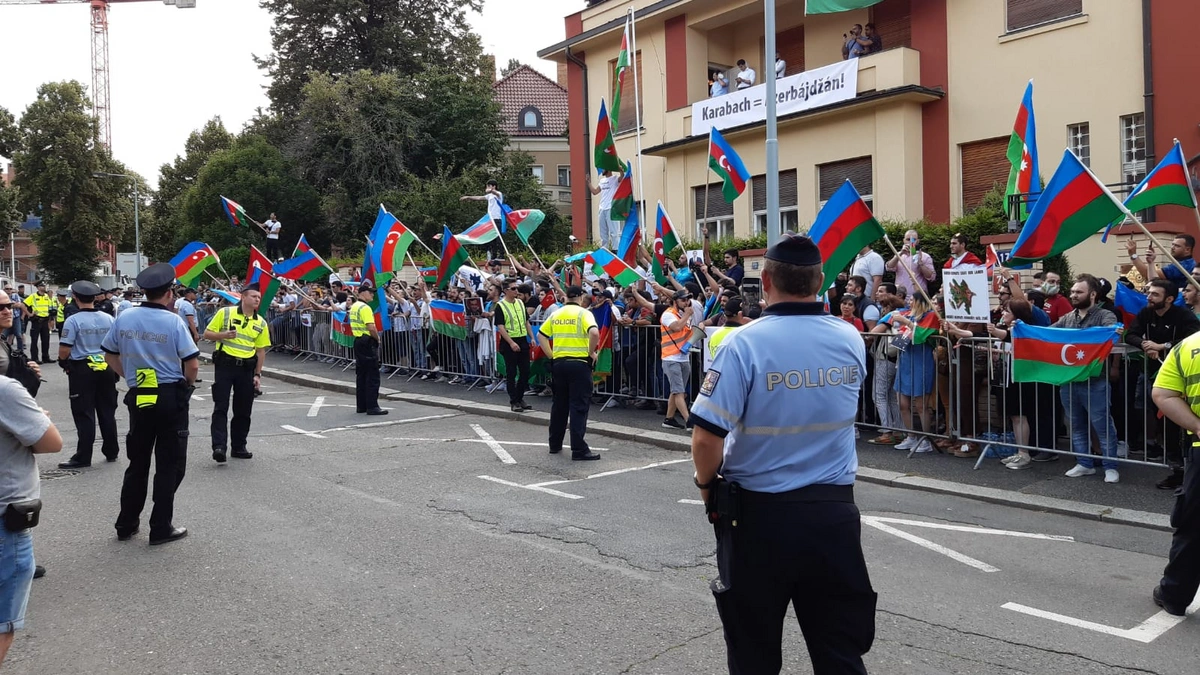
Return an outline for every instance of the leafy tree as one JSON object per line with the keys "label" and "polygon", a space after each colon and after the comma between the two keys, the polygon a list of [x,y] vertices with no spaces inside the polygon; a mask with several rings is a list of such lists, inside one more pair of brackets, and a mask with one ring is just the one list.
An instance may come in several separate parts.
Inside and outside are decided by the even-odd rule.
{"label": "leafy tree", "polygon": [[501,69],[500,74],[501,78],[506,77],[514,72],[523,65],[517,58],[510,58],[507,64]]}
{"label": "leafy tree", "polygon": [[11,234],[15,232],[24,219],[24,215],[18,206],[19,198],[19,189],[14,186],[7,186],[0,182],[0,240],[6,241]]}
{"label": "leafy tree", "polygon": [[11,158],[18,149],[20,145],[20,133],[14,117],[6,108],[0,105],[0,156]]}
{"label": "leafy tree", "polygon": [[187,221],[183,213],[182,196],[193,184],[203,167],[215,153],[231,148],[235,137],[227,131],[219,117],[215,117],[199,129],[192,132],[186,140],[184,156],[177,156],[171,164],[164,164],[160,169],[159,186],[151,202],[151,215],[142,222],[142,243],[145,255],[152,260],[169,260],[188,241],[182,238]]}

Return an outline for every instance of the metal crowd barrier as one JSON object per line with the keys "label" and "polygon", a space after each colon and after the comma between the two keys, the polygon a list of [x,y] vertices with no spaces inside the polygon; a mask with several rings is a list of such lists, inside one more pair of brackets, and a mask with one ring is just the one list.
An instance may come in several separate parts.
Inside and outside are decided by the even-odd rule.
{"label": "metal crowd barrier", "polygon": [[[910,457],[919,452],[936,450],[933,444],[945,444],[953,438],[951,394],[952,371],[950,344],[944,336],[935,336],[916,346],[890,333],[861,333],[868,355],[857,419],[859,429],[877,432],[880,438],[890,436],[897,441],[908,436],[916,436],[918,445],[907,449]],[[929,446],[918,446],[927,440]]]}

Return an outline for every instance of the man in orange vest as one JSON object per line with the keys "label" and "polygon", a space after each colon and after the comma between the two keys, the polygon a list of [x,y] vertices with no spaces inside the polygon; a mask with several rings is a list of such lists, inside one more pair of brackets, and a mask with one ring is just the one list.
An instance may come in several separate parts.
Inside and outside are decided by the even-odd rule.
{"label": "man in orange vest", "polygon": [[[687,404],[687,386],[691,377],[690,350],[691,320],[694,309],[688,290],[678,290],[673,294],[671,306],[663,312],[661,319],[661,366],[669,385],[669,393],[666,416],[662,424],[663,428],[685,429],[689,415]],[[683,419],[682,423],[676,420],[677,412]]]}

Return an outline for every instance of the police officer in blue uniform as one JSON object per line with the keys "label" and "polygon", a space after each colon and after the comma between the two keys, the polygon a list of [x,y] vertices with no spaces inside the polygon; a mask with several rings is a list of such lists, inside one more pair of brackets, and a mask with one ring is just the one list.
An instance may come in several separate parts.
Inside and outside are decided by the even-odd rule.
{"label": "police officer in blue uniform", "polygon": [[143,270],[135,281],[145,294],[146,302],[122,313],[102,343],[108,365],[125,378],[129,388],[125,400],[130,416],[130,428],[127,437],[127,454],[130,460],[121,492],[121,510],[115,525],[119,541],[129,540],[139,529],[141,512],[145,502],[151,459],[155,462],[153,508],[150,518],[149,544],[156,545],[177,540],[187,535],[187,529],[173,526],[174,495],[184,476],[186,466],[189,402],[199,370],[199,351],[182,319],[174,311],[171,287],[175,274],[170,264],[158,263]]}
{"label": "police officer in blue uniform", "polygon": [[101,451],[108,462],[115,462],[119,454],[119,443],[115,414],[118,400],[116,387],[117,375],[107,364],[101,345],[114,323],[111,316],[94,307],[95,300],[103,291],[92,281],[80,280],[70,286],[74,302],[69,307],[76,308],[60,328],[58,363],[68,376],[70,404],[78,439],[76,452],[70,459],[59,464],[60,468],[90,467],[98,420],[102,439]]}
{"label": "police officer in blue uniform", "polygon": [[[865,368],[865,345],[851,325],[827,313],[817,297],[824,280],[819,250],[809,237],[787,234],[766,252],[761,289],[769,305],[760,318],[730,335],[717,353],[692,409],[694,477],[716,531],[719,578],[711,583],[726,639],[729,673],[778,673],[781,668],[782,629],[789,602],[794,606],[816,675],[867,673],[861,657],[873,645],[876,598],[862,553],[860,516],[853,495],[857,464],[853,424]],[[795,350],[798,336],[807,348]]]}

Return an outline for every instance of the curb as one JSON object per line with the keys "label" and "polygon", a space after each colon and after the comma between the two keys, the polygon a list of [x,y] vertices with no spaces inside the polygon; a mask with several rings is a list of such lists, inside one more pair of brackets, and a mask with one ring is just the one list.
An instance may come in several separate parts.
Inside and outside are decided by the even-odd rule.
{"label": "curb", "polygon": [[[881,470],[859,466],[857,477],[860,481],[898,488],[919,490],[1034,511],[1051,513],[1172,533],[1168,515],[1066,500],[987,487],[970,485],[898,472]],[[395,401],[437,407],[483,416],[548,425],[549,413],[536,411],[515,414],[506,406],[479,403],[452,398],[405,393],[381,386],[380,396]],[[632,428],[614,424],[589,420],[588,430],[611,438],[647,444],[669,450],[690,452],[690,437]],[[301,374],[272,367],[264,367],[263,374],[276,380],[318,389],[353,395],[356,385],[341,380]],[[211,355],[201,353],[201,360],[211,362]]]}

